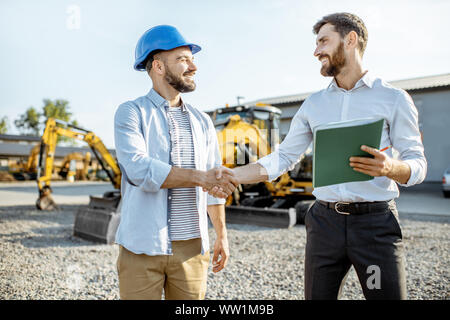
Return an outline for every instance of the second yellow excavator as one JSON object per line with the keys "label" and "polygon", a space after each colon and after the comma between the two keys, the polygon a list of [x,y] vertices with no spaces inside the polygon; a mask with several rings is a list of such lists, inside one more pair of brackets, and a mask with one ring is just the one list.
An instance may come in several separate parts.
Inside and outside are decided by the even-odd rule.
{"label": "second yellow excavator", "polygon": [[[262,183],[245,185],[240,185],[227,200],[227,220],[245,223],[251,223],[269,226],[291,226],[297,223],[303,223],[304,214],[314,198],[312,194],[312,150],[309,149],[300,159],[294,169],[282,175],[277,179],[271,182],[267,181]],[[215,126],[222,155],[224,165],[230,168],[251,163],[268,154],[280,143],[279,126],[281,110],[273,106],[259,103],[254,105],[244,105],[232,107],[219,108],[209,113]]]}
{"label": "second yellow excavator", "polygon": [[[63,178],[69,181],[73,182],[75,179],[80,180],[87,180],[89,167],[91,163],[91,153],[87,152],[84,154],[80,152],[72,152],[67,154],[62,161],[58,174]],[[79,170],[77,164],[81,164],[81,168]]]}

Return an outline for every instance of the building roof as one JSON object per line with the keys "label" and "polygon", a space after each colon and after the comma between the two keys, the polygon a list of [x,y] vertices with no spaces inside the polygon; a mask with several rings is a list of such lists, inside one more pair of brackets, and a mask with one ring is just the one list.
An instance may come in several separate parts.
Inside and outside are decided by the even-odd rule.
{"label": "building roof", "polygon": [[[392,86],[403,89],[407,91],[410,91],[426,89],[450,86],[450,73],[445,74],[430,76],[407,79],[403,80],[389,81]],[[268,98],[261,99],[244,103],[247,104],[253,104],[259,102],[275,105],[292,103],[304,101],[313,92],[305,93]]]}
{"label": "building roof", "polygon": [[40,141],[41,139],[42,138],[38,136],[22,135],[16,135],[4,134],[0,134],[0,141],[25,141],[29,142]]}
{"label": "building roof", "polygon": [[408,91],[412,90],[416,90],[441,87],[450,86],[450,73],[438,75],[423,77],[401,80],[394,81],[388,82],[392,85]]}
{"label": "building roof", "polygon": [[[0,156],[5,157],[28,157],[32,148],[41,141],[41,137],[37,136],[17,135],[0,134]],[[64,146],[56,146],[55,153],[55,158],[63,158],[68,154],[73,152],[77,152],[85,154],[87,151],[91,152],[91,149],[87,146],[80,147]],[[114,158],[116,154],[114,149],[107,149]],[[38,143],[20,144],[24,141],[29,142],[36,142]]]}
{"label": "building roof", "polygon": [[306,93],[298,94],[284,96],[262,99],[252,102],[249,104],[259,102],[266,103],[272,105],[284,104],[303,101],[310,95],[314,92],[310,92]]}
{"label": "building roof", "polygon": [[[4,143],[0,142],[0,157],[6,157],[4,158],[13,157],[27,157],[30,155],[31,149],[35,146],[31,144],[27,145],[15,143]],[[64,158],[68,154],[73,152],[77,152],[85,154],[87,152],[93,153],[89,147],[69,147],[57,146],[55,150],[55,158]],[[116,154],[115,150],[111,149],[107,149],[114,158]]]}

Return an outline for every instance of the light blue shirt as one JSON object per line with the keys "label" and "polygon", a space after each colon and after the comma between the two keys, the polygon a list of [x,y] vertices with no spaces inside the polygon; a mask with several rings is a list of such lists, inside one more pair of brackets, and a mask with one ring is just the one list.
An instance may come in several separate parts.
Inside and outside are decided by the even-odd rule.
{"label": "light blue shirt", "polygon": [[[122,196],[121,213],[121,220],[116,235],[116,243],[137,254],[158,255],[172,255],[172,249],[169,228],[168,202],[169,198],[168,189],[160,188],[171,170],[170,157],[171,146],[168,122],[165,107],[170,104],[152,88],[147,95],[140,97],[133,101],[128,101],[120,105],[115,113],[114,126],[116,154],[122,173],[121,192]],[[207,114],[185,104],[191,124],[194,147],[196,169],[205,171],[222,165],[222,160],[213,123]],[[202,254],[209,250],[207,205],[224,204],[226,200],[213,197],[202,191],[202,187],[196,187],[196,199],[199,212],[199,221],[202,244]]]}
{"label": "light blue shirt", "polygon": [[[367,72],[350,91],[339,87],[334,79],[327,88],[313,94],[306,99],[292,120],[289,132],[276,151],[258,161],[267,171],[271,181],[294,166],[313,140],[314,129],[319,125],[332,122],[373,117],[384,118],[385,122],[382,134],[380,149],[391,145],[399,154],[399,158],[404,161],[410,166],[411,172],[410,178],[404,186],[410,186],[420,183],[424,180],[427,169],[427,164],[418,124],[418,113],[410,96],[403,90],[395,88],[379,78],[374,78]],[[313,194],[317,199],[332,202],[343,201],[350,202],[381,201],[393,199],[399,196],[399,192],[396,182],[386,177],[376,177],[372,180],[339,184],[315,188]],[[392,148],[385,151],[392,158]]]}

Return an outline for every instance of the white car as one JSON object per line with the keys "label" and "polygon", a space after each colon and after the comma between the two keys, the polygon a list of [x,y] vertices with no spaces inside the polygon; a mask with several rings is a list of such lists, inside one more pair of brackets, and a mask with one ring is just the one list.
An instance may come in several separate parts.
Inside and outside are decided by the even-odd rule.
{"label": "white car", "polygon": [[445,171],[443,175],[442,182],[443,193],[445,198],[450,198],[450,167],[448,167]]}

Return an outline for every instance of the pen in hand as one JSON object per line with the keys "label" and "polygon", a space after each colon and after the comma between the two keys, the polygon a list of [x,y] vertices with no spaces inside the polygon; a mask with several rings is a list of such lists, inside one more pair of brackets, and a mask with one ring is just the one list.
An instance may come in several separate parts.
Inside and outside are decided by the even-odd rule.
{"label": "pen in hand", "polygon": [[392,147],[392,145],[390,145],[380,150],[379,151],[379,152],[383,152]]}

